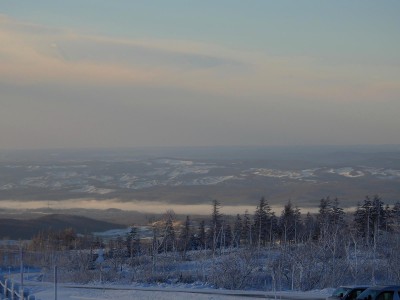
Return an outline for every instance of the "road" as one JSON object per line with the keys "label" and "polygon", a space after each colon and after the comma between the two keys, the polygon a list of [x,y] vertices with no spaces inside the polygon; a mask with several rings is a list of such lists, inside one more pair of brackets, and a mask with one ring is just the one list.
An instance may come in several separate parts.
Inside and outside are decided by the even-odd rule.
{"label": "road", "polygon": [[[58,284],[57,289],[57,300],[75,299],[90,300],[94,299],[103,300],[115,299],[120,300],[146,299],[175,300],[200,300],[211,299],[215,300],[238,299],[270,299],[293,300],[324,300],[328,296],[326,291],[315,291],[307,292],[285,291],[280,292],[264,291],[251,291],[204,288],[172,287],[143,286],[127,285],[116,285],[110,284],[102,285],[98,284],[90,285],[64,284]],[[49,282],[43,282],[35,280],[28,280],[27,277],[24,281],[24,286],[30,289],[37,299],[44,300],[55,300],[55,295],[54,283]],[[18,282],[18,276],[11,276],[15,282]]]}
{"label": "road", "polygon": [[[172,300],[185,299],[196,300],[211,299],[215,300],[232,299],[270,299],[293,300],[324,300],[326,295],[321,293],[291,292],[280,292],[244,291],[236,291],[212,289],[166,288],[148,287],[116,286],[77,285],[62,285],[58,287],[58,299],[116,299],[120,300],[137,299],[159,299]],[[50,285],[43,291],[35,293],[40,300],[50,300],[54,299],[54,288]]]}

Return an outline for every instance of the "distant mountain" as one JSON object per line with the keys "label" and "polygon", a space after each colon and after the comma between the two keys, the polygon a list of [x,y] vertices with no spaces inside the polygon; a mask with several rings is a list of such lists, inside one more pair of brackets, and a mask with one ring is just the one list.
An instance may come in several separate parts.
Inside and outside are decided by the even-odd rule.
{"label": "distant mountain", "polygon": [[62,230],[66,228],[73,228],[75,232],[83,234],[86,233],[99,232],[112,229],[123,228],[123,225],[102,221],[80,216],[56,214],[52,214],[50,215],[46,215],[38,218],[25,220],[6,218],[0,219],[0,238],[5,239],[12,239],[16,240],[21,239],[29,239],[40,231],[47,230]]}

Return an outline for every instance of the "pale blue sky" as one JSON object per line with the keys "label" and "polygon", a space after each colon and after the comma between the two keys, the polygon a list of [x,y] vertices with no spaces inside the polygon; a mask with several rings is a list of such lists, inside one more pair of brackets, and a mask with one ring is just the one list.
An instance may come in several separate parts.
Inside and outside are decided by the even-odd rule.
{"label": "pale blue sky", "polygon": [[400,106],[400,1],[282,1],[190,0],[148,1],[105,1],[101,0],[33,1],[3,0],[0,4],[0,87],[2,91],[0,118],[0,148],[15,148],[147,146],[344,144],[391,144],[400,142],[400,120],[397,116]]}
{"label": "pale blue sky", "polygon": [[377,58],[388,55],[395,56],[400,50],[400,41],[398,37],[400,26],[400,2],[396,0],[388,1],[369,1],[365,0],[353,1],[323,1],[319,0],[309,1],[278,1],[258,0],[251,1],[231,0],[209,1],[172,0],[144,1],[121,0],[115,1],[93,0],[63,0],[33,1],[3,0],[0,6],[3,13],[24,20],[55,27],[71,28],[90,33],[97,33],[114,36],[137,38],[155,38],[180,39],[218,43],[232,47],[267,51],[273,54],[281,55],[346,56],[354,55],[371,56]]}

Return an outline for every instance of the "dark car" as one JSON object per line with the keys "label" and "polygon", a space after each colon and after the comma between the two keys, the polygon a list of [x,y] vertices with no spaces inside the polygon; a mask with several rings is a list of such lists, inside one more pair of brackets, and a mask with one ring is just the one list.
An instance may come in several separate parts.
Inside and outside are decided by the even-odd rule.
{"label": "dark car", "polygon": [[356,299],[359,300],[400,300],[400,286],[374,286],[367,289],[359,295]]}
{"label": "dark car", "polygon": [[331,296],[326,299],[328,300],[355,300],[362,292],[368,288],[368,286],[359,285],[355,285],[353,286],[341,286],[336,289]]}

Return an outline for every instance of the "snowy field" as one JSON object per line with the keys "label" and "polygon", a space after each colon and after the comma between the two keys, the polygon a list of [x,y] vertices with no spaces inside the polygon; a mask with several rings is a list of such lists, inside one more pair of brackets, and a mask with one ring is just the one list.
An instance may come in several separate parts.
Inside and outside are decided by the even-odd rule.
{"label": "snowy field", "polygon": [[[310,300],[325,299],[328,295],[326,291],[300,292],[261,292],[239,291],[217,290],[212,289],[196,290],[185,290],[173,288],[158,289],[156,288],[135,288],[116,286],[100,287],[102,286],[64,286],[59,287],[57,294],[58,299],[117,299],[122,300],[145,299],[163,299],[167,300],[192,299],[196,300],[211,299],[244,299],[249,298],[272,299],[297,299]],[[54,294],[54,288],[51,284],[41,288],[35,294],[40,300],[50,300],[55,299]]]}
{"label": "snowy field", "polygon": [[[86,285],[60,284],[57,288],[57,299],[80,299],[84,300],[95,299],[99,300],[106,299],[131,300],[136,299],[162,299],[169,300],[192,299],[196,300],[215,299],[245,299],[249,298],[272,299],[296,299],[311,300],[324,299],[330,294],[330,290],[303,292],[297,292],[289,291],[285,292],[259,291],[248,291],[216,289],[207,288],[201,289],[197,288],[193,289],[189,288],[173,287],[142,286],[130,285]],[[25,281],[25,286],[29,288],[39,300],[51,300],[55,299],[55,292],[53,283],[43,282],[41,283]]]}

